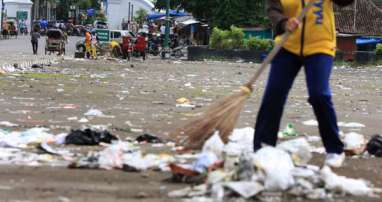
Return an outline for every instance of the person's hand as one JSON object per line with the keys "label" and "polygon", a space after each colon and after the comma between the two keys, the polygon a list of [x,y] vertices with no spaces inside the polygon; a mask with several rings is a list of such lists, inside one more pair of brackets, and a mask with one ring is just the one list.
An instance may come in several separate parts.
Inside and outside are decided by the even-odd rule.
{"label": "person's hand", "polygon": [[293,17],[294,18],[289,18],[287,22],[286,23],[285,27],[286,31],[292,32],[297,29],[300,24],[300,22],[297,18]]}

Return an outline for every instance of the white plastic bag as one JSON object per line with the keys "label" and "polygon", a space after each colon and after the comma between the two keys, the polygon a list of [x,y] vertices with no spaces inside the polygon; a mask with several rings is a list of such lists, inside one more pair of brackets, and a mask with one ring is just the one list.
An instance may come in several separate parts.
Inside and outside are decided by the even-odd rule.
{"label": "white plastic bag", "polygon": [[298,165],[305,165],[310,161],[312,157],[311,150],[312,149],[306,138],[299,138],[287,141],[286,141],[278,145],[277,144],[277,148],[285,151],[291,154],[292,159],[295,164]]}
{"label": "white plastic bag", "polygon": [[294,169],[294,165],[291,158],[289,154],[283,150],[272,147],[264,147],[252,155],[253,162],[256,167],[264,171],[266,176],[265,177],[265,188],[271,191],[286,190],[295,183],[294,179],[292,175],[292,170]]}
{"label": "white plastic bag", "polygon": [[199,172],[199,173],[203,173],[207,171],[210,166],[211,166],[219,160],[215,153],[211,152],[203,152],[205,153],[201,153],[198,158],[193,164],[193,170]]}
{"label": "white plastic bag", "polygon": [[365,145],[366,141],[363,135],[353,132],[352,132],[344,135],[344,139],[345,149],[348,150],[353,150],[362,148]]}
{"label": "white plastic bag", "polygon": [[361,179],[353,179],[342,176],[339,176],[333,172],[332,171],[328,166],[326,166],[322,168],[321,173],[321,177],[322,179],[325,183],[325,188],[332,191],[345,193],[357,196],[369,196],[373,195],[373,189],[368,186],[367,182]]}
{"label": "white plastic bag", "polygon": [[219,158],[222,159],[222,155],[224,147],[224,143],[221,138],[218,131],[216,131],[213,136],[210,137],[204,144],[202,149],[202,153],[212,152],[213,153]]}

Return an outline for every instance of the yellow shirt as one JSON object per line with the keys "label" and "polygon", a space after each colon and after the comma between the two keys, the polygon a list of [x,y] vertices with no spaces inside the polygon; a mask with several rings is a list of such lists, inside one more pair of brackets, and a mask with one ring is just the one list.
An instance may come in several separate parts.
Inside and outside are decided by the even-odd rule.
{"label": "yellow shirt", "polygon": [[[321,53],[335,56],[336,44],[335,17],[334,19],[333,0],[311,0],[316,2],[306,15],[302,23],[289,37],[283,47],[284,48],[293,53],[299,55],[307,56]],[[280,0],[283,8],[283,14],[289,18],[296,17],[301,13],[303,6],[303,2],[307,2],[310,0]],[[280,42],[280,36],[276,36],[276,43]]]}

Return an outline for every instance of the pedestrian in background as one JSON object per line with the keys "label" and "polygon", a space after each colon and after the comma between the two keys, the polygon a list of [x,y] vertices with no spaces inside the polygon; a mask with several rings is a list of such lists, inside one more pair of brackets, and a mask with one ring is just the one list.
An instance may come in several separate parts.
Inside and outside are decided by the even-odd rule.
{"label": "pedestrian in background", "polygon": [[85,57],[89,59],[90,58],[91,46],[91,35],[89,31],[86,31],[85,36]]}
{"label": "pedestrian in background", "polygon": [[98,38],[96,33],[95,33],[91,35],[91,54],[93,59],[96,59],[97,57],[97,53],[96,49],[98,41]]}
{"label": "pedestrian in background", "polygon": [[40,37],[40,33],[38,32],[36,28],[31,32],[31,40],[33,52],[34,55],[37,55],[38,49],[38,41]]}

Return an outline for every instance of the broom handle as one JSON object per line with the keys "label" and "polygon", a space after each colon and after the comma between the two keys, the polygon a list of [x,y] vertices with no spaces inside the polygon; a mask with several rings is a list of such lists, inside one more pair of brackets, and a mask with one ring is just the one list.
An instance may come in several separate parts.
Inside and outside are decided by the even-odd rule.
{"label": "broom handle", "polygon": [[[275,46],[272,50],[267,56],[265,60],[263,62],[260,67],[255,73],[254,75],[250,80],[245,86],[251,89],[252,89],[253,84],[257,81],[259,77],[268,66],[280,50],[288,38],[291,33],[292,32],[286,31],[285,32],[281,37],[281,39],[279,43],[275,45]],[[307,3],[301,13],[297,18],[301,23],[303,19],[310,8],[314,3],[313,1],[309,1],[311,2]]]}

